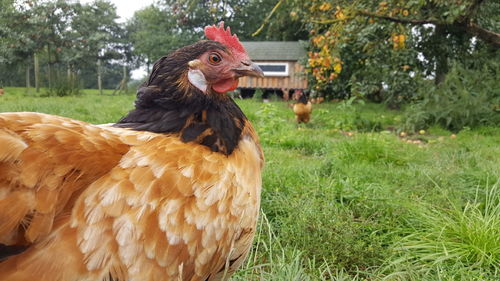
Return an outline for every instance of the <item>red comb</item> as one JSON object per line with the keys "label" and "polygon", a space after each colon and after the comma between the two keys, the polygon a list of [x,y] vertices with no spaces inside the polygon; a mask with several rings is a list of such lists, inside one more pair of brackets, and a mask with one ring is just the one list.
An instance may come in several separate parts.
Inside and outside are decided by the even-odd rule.
{"label": "red comb", "polygon": [[230,28],[224,29],[224,23],[225,22],[221,21],[218,26],[218,27],[214,25],[210,26],[206,26],[204,29],[205,34],[208,39],[216,41],[223,44],[237,52],[246,53],[245,49],[241,44],[237,36],[238,35],[231,35]]}

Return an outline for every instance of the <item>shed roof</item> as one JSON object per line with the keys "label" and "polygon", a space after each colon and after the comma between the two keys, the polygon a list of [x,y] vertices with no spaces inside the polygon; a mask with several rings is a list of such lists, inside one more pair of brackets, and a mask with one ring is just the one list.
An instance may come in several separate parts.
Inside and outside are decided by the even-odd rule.
{"label": "shed roof", "polygon": [[306,56],[306,52],[305,48],[301,45],[299,41],[248,41],[244,42],[241,42],[245,48],[251,59],[255,61],[262,60],[277,60],[292,61],[296,61]]}

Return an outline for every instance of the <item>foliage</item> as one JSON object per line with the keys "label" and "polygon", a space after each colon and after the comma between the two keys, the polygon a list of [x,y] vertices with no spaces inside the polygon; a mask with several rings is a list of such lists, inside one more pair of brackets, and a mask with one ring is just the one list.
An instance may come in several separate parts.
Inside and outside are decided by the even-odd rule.
{"label": "foliage", "polygon": [[183,34],[196,34],[198,38],[202,37],[200,32],[204,26],[214,24],[218,22],[223,21],[235,31],[241,40],[290,40],[307,39],[307,34],[300,20],[289,16],[289,9],[286,7],[279,12],[274,21],[266,31],[255,35],[255,31],[262,22],[263,16],[267,13],[274,7],[278,0],[269,1],[263,0],[220,0],[210,1],[188,0],[161,0],[158,5],[171,13],[176,21],[178,27],[182,30]]}
{"label": "foliage", "polygon": [[263,94],[264,94],[262,90],[263,89],[256,89],[252,97],[253,100],[258,101],[262,101],[263,99]]}
{"label": "foliage", "polygon": [[439,84],[443,81],[449,69],[449,63],[453,61],[464,63],[468,62],[479,53],[484,54],[480,61],[488,63],[484,50],[493,49],[500,47],[500,37],[499,14],[491,12],[500,10],[500,4],[490,1],[473,0],[453,1],[432,0],[414,1],[391,0],[385,1],[313,0],[279,1],[291,11],[290,16],[301,20],[310,33],[310,49],[307,67],[311,84],[315,90],[333,98],[348,98],[354,95],[362,95],[379,102],[383,101],[395,108],[419,98],[414,94],[421,80],[432,78]]}
{"label": "foliage", "polygon": [[172,11],[160,9],[158,6],[152,5],[135,13],[133,18],[127,23],[130,34],[130,39],[134,47],[134,52],[141,60],[145,61],[149,68],[155,61],[180,47],[196,41],[196,40],[190,33],[182,32],[177,25],[174,17],[167,16]]}
{"label": "foliage", "polygon": [[[70,73],[75,76],[83,72],[96,71],[98,58],[104,62],[117,64],[120,59],[122,64],[132,64],[131,47],[123,38],[127,35],[117,22],[116,8],[108,1],[100,0],[87,4],[59,0],[55,1],[25,0],[10,1],[2,0],[6,8],[0,11],[0,64],[0,69],[4,70],[22,64],[23,68],[20,72],[16,72],[14,76],[24,73],[38,77],[38,81],[45,86],[52,87],[52,83],[62,79],[56,75]],[[11,84],[20,85],[20,80],[2,72],[1,80],[6,80]],[[85,84],[95,86],[97,80],[95,76],[91,78],[84,77]],[[34,66],[35,57],[39,59],[40,69]],[[25,80],[30,80],[28,75]]]}
{"label": "foliage", "polygon": [[0,27],[2,30],[2,37],[0,37],[2,49],[0,55],[2,62],[8,63],[18,59],[21,57],[31,53],[36,49],[42,48],[43,44],[38,44],[36,41],[48,35],[50,32],[47,27],[43,25],[42,20],[43,15],[40,17],[36,17],[32,14],[34,3],[30,2],[20,3],[14,0],[10,1],[3,0],[2,3],[3,6],[0,12]]}
{"label": "foliage", "polygon": [[116,8],[109,2],[103,0],[99,0],[86,5],[82,5],[78,3],[73,7],[75,10],[75,16],[71,21],[71,31],[68,36],[72,43],[70,50],[65,50],[65,61],[72,63],[83,64],[87,59],[94,63],[98,58],[105,61],[113,59],[123,59],[125,56],[124,52],[127,45],[119,39],[124,36],[124,31],[117,22],[118,17],[116,13]]}
{"label": "foliage", "polygon": [[500,91],[498,88],[498,74],[500,70],[500,65],[496,65],[496,69],[490,69],[486,67],[480,72],[464,68],[465,67],[457,65],[452,68],[445,81],[439,86],[429,84],[425,87],[419,88],[422,99],[410,106],[406,112],[404,129],[408,131],[416,131],[437,124],[455,132],[467,127],[476,127],[486,124],[500,124],[500,119],[498,105],[500,102]]}
{"label": "foliage", "polygon": [[333,119],[329,111],[325,109],[321,109],[315,110],[314,116],[317,121],[323,125],[340,130],[346,131],[357,130],[367,132],[374,131],[378,131],[382,128],[380,120],[372,120],[367,118],[363,118],[355,105],[357,103],[364,104],[364,101],[359,99],[356,97],[351,97],[350,99],[341,101],[337,108],[337,117]]}
{"label": "foliage", "polygon": [[66,96],[76,96],[81,94],[81,81],[79,81],[77,77],[73,76],[68,77],[66,76],[58,76],[54,82],[51,88],[47,88],[46,93],[42,96],[57,96],[61,97]]}

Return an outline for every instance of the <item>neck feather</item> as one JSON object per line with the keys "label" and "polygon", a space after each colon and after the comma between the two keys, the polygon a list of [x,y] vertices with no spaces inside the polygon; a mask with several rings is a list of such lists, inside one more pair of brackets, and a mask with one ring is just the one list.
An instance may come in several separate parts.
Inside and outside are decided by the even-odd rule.
{"label": "neck feather", "polygon": [[212,151],[230,155],[239,143],[247,118],[232,99],[226,95],[216,94],[206,94],[190,84],[187,78],[187,61],[183,70],[178,61],[172,62],[166,57],[156,63],[150,79],[141,86],[138,91],[134,109],[114,125],[117,127],[130,128],[135,130],[161,133],[178,134],[183,142],[194,142],[209,147]]}

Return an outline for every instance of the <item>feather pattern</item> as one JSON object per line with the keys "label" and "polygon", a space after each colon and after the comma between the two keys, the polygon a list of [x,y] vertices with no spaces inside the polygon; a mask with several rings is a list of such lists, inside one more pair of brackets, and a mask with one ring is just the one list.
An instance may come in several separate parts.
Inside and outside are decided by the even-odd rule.
{"label": "feather pattern", "polygon": [[201,144],[183,142],[177,134],[161,134],[109,127],[101,127],[61,117],[35,113],[2,113],[0,119],[0,165],[0,243],[7,245],[27,245],[27,250],[0,263],[1,280],[38,280],[42,281],[91,280],[221,280],[223,272],[233,272],[244,258],[250,248],[259,209],[261,180],[260,175],[263,157],[254,132],[247,120],[243,126],[242,137],[231,155],[218,153]]}

